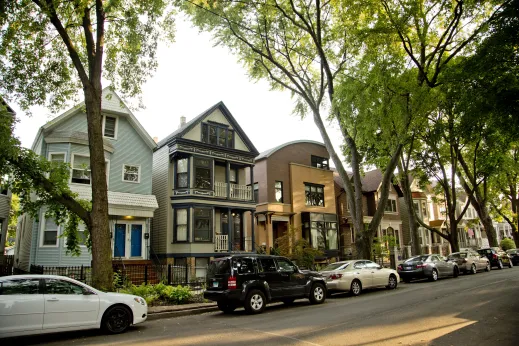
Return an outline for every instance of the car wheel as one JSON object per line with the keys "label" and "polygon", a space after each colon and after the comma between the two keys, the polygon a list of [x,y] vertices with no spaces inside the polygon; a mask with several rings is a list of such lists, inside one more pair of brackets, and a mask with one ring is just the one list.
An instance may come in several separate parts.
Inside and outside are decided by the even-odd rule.
{"label": "car wheel", "polygon": [[396,276],[392,274],[389,277],[388,282],[388,286],[387,284],[386,288],[391,290],[393,289],[396,289],[398,284],[397,281]]}
{"label": "car wheel", "polygon": [[351,283],[350,292],[353,296],[359,296],[362,290],[362,286],[360,281],[356,279]]}
{"label": "car wheel", "polygon": [[258,290],[251,290],[247,296],[245,300],[245,302],[244,307],[247,313],[252,314],[257,314],[263,312],[265,308],[266,303],[266,299],[264,294],[262,291]]}
{"label": "car wheel", "polygon": [[490,263],[487,263],[486,267],[485,268],[486,273],[487,272],[491,271],[491,267]]}
{"label": "car wheel", "polygon": [[222,312],[227,313],[231,313],[237,308],[236,304],[228,302],[229,301],[218,301],[217,303],[218,307]]}
{"label": "car wheel", "polygon": [[509,261],[509,268],[512,268],[513,266],[513,265],[512,261]]}
{"label": "car wheel", "polygon": [[[457,278],[459,275],[459,271],[458,267],[454,267],[453,272],[453,278]],[[474,267],[475,269],[475,266]]]}
{"label": "car wheel", "polygon": [[106,331],[111,334],[118,334],[123,332],[127,330],[131,323],[131,318],[132,314],[130,310],[126,307],[121,305],[117,305],[110,308],[106,311],[103,317],[102,324],[102,328]]}
{"label": "car wheel", "polygon": [[501,269],[499,270],[503,269],[503,264],[501,260],[499,260],[498,263],[498,269]]}
{"label": "car wheel", "polygon": [[324,285],[320,283],[314,283],[311,290],[310,297],[310,302],[313,304],[320,304],[324,302],[326,298],[326,290]]}
{"label": "car wheel", "polygon": [[475,264],[472,264],[470,273],[472,274],[476,274],[477,273],[477,269]]}
{"label": "car wheel", "polygon": [[438,273],[436,269],[433,269],[432,272],[431,276],[429,278],[430,281],[437,281],[438,279]]}
{"label": "car wheel", "polygon": [[294,303],[295,299],[291,298],[286,298],[288,299],[283,299],[282,302],[286,305],[292,305]]}

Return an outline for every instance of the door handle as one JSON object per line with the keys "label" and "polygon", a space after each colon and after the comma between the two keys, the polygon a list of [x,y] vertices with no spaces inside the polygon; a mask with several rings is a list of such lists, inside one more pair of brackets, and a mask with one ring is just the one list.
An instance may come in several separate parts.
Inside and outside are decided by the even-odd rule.
{"label": "door handle", "polygon": [[59,301],[59,299],[55,297],[50,298],[46,300],[48,301]]}
{"label": "door handle", "polygon": [[289,275],[286,273],[281,273],[281,276],[287,277]]}

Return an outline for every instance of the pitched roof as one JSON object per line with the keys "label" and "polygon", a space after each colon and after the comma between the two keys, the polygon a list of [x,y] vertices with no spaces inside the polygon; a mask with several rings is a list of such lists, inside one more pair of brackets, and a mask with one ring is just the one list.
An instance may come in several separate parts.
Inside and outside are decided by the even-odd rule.
{"label": "pitched roof", "polygon": [[429,223],[430,226],[434,228],[439,227],[441,227],[445,221],[446,220],[431,220]]}
{"label": "pitched roof", "polygon": [[315,141],[309,140],[294,140],[296,141],[287,142],[270,149],[264,151],[258,155],[255,159],[257,161],[262,159],[267,158],[276,152],[287,146],[295,144],[306,143],[314,144],[319,145],[325,147],[323,143]]}
{"label": "pitched roof", "polygon": [[16,115],[16,114],[12,108],[6,103],[4,99],[0,96],[0,104],[6,108],[7,112],[11,113],[12,115]]}
{"label": "pitched roof", "polygon": [[382,181],[383,176],[381,171],[378,169],[376,169],[371,171],[365,172],[364,176],[360,179],[362,179],[362,188],[363,192],[370,192],[377,191]]}
{"label": "pitched roof", "polygon": [[236,132],[244,142],[249,149],[253,154],[259,153],[231,113],[222,101],[219,102],[198,115],[189,121],[183,126],[179,128],[157,143],[157,149],[158,149],[170,143],[175,138],[181,137],[202,121],[205,117],[209,115],[217,109],[219,109],[229,121]]}
{"label": "pitched roof", "polygon": [[[115,205],[131,207],[157,209],[158,205],[155,195],[146,195],[127,193],[108,191],[108,201],[109,205]],[[71,185],[70,187],[71,191],[78,194],[78,198],[87,200],[91,201],[92,197],[91,187],[89,186]]]}
{"label": "pitched roof", "polygon": [[[116,92],[109,87],[105,87],[102,91],[102,111],[107,111],[125,115],[127,116],[130,123],[148,146],[152,149],[156,148],[156,144],[134,115],[117,94]],[[43,131],[50,130],[63,121],[76,114],[84,108],[84,101],[83,101],[43,125],[39,129],[32,146],[33,150],[38,140]]]}

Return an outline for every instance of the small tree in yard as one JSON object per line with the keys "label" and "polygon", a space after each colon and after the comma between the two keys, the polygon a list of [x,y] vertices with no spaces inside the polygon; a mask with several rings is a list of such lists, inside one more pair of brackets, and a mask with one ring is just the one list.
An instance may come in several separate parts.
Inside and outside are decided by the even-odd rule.
{"label": "small tree in yard", "polygon": [[500,247],[505,251],[516,248],[515,243],[512,239],[508,238],[504,238],[500,243]]}
{"label": "small tree in yard", "polygon": [[299,236],[301,233],[301,229],[296,227],[290,226],[288,231],[282,236],[275,241],[276,249],[276,253],[281,256],[284,256],[296,262],[299,267],[310,268],[314,265],[315,258],[323,255],[323,252],[317,249],[313,248],[307,240]]}

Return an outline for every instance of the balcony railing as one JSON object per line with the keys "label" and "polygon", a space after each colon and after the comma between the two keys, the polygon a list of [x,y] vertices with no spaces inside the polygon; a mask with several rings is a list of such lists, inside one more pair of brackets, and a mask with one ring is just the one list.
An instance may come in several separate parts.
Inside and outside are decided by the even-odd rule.
{"label": "balcony railing", "polygon": [[[230,183],[230,198],[236,200],[244,200],[248,201],[252,200],[252,190],[251,186],[241,185]],[[215,182],[215,191],[214,195],[217,197],[227,197],[227,183],[223,182]]]}
{"label": "balcony railing", "polygon": [[216,235],[215,238],[215,252],[227,252],[228,250],[228,235]]}

